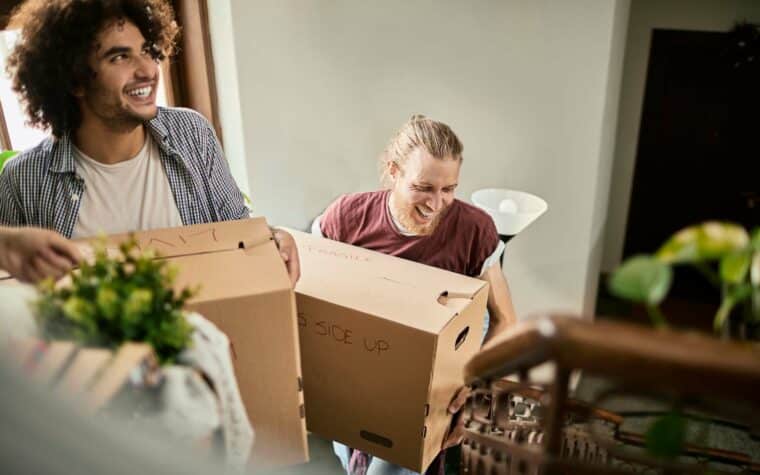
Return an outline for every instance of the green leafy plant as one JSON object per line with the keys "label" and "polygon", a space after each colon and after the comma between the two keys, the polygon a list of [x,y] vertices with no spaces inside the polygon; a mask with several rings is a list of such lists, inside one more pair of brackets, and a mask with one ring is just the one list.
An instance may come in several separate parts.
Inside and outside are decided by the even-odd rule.
{"label": "green leafy plant", "polygon": [[17,155],[18,155],[19,151],[13,150],[7,150],[0,152],[0,173],[2,173],[6,163],[12,158]]}
{"label": "green leafy plant", "polygon": [[669,292],[673,278],[672,265],[690,265],[697,269],[714,285],[721,290],[721,303],[714,317],[713,326],[716,333],[723,330],[731,313],[737,306],[742,305],[745,322],[760,323],[760,228],[755,228],[751,236],[742,226],[732,223],[711,221],[682,229],[667,240],[654,255],[637,255],[626,260],[613,272],[608,283],[610,292],[619,297],[645,306],[655,326],[662,327],[668,324],[659,306]]}
{"label": "green leafy plant", "polygon": [[45,334],[51,338],[73,340],[85,345],[100,346],[114,348],[127,341],[139,341],[151,344],[162,364],[172,362],[178,353],[189,345],[191,328],[182,314],[185,304],[197,291],[186,288],[177,293],[172,288],[177,271],[164,260],[159,259],[150,251],[140,252],[133,237],[120,245],[115,255],[109,256],[104,239],[95,245],[95,257],[93,262],[83,262],[79,270],[71,272],[69,285],[56,285],[49,279],[39,285],[40,296],[34,304],[36,316]]}
{"label": "green leafy plant", "polygon": [[666,458],[673,458],[681,454],[686,441],[687,425],[687,421],[678,411],[674,410],[656,419],[648,428],[645,435],[645,445],[648,452],[653,455]]}

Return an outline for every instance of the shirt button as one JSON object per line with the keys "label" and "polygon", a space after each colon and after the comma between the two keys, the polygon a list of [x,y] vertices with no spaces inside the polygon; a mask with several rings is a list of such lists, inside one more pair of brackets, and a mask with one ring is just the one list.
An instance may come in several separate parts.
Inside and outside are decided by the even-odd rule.
{"label": "shirt button", "polygon": [[71,199],[73,202],[77,202],[79,199],[79,195],[75,194],[73,194],[71,195]]}

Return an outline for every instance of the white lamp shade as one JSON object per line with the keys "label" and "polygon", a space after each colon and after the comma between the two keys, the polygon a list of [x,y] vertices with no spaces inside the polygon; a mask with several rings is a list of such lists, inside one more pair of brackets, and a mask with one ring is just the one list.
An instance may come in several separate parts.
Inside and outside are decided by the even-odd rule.
{"label": "white lamp shade", "polygon": [[477,190],[471,196],[473,204],[487,212],[492,218],[500,235],[515,236],[545,212],[548,208],[546,201],[535,195],[525,192],[513,190],[492,188]]}

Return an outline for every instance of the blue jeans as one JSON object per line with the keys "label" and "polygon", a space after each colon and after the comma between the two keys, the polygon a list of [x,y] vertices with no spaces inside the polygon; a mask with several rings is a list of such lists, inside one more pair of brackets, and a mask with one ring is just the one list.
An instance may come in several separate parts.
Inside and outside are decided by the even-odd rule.
{"label": "blue jeans", "polygon": [[[377,457],[368,454],[368,466],[366,475],[419,475],[418,473],[403,467],[391,463]],[[333,446],[334,452],[339,459],[344,470],[348,473],[348,467],[352,448],[338,442],[334,441]]]}

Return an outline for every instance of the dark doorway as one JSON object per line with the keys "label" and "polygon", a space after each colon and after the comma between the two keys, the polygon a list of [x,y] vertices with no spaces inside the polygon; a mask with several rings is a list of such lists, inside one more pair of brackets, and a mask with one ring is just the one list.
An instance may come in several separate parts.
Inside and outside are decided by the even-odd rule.
{"label": "dark doorway", "polygon": [[[734,33],[653,30],[629,215],[623,257],[654,251],[674,232],[686,226],[707,220],[725,220],[740,223],[749,228],[760,225],[760,86],[760,69],[751,63],[760,59],[746,59]],[[718,303],[718,293],[701,276],[684,269],[677,269],[672,298],[705,303]]]}

